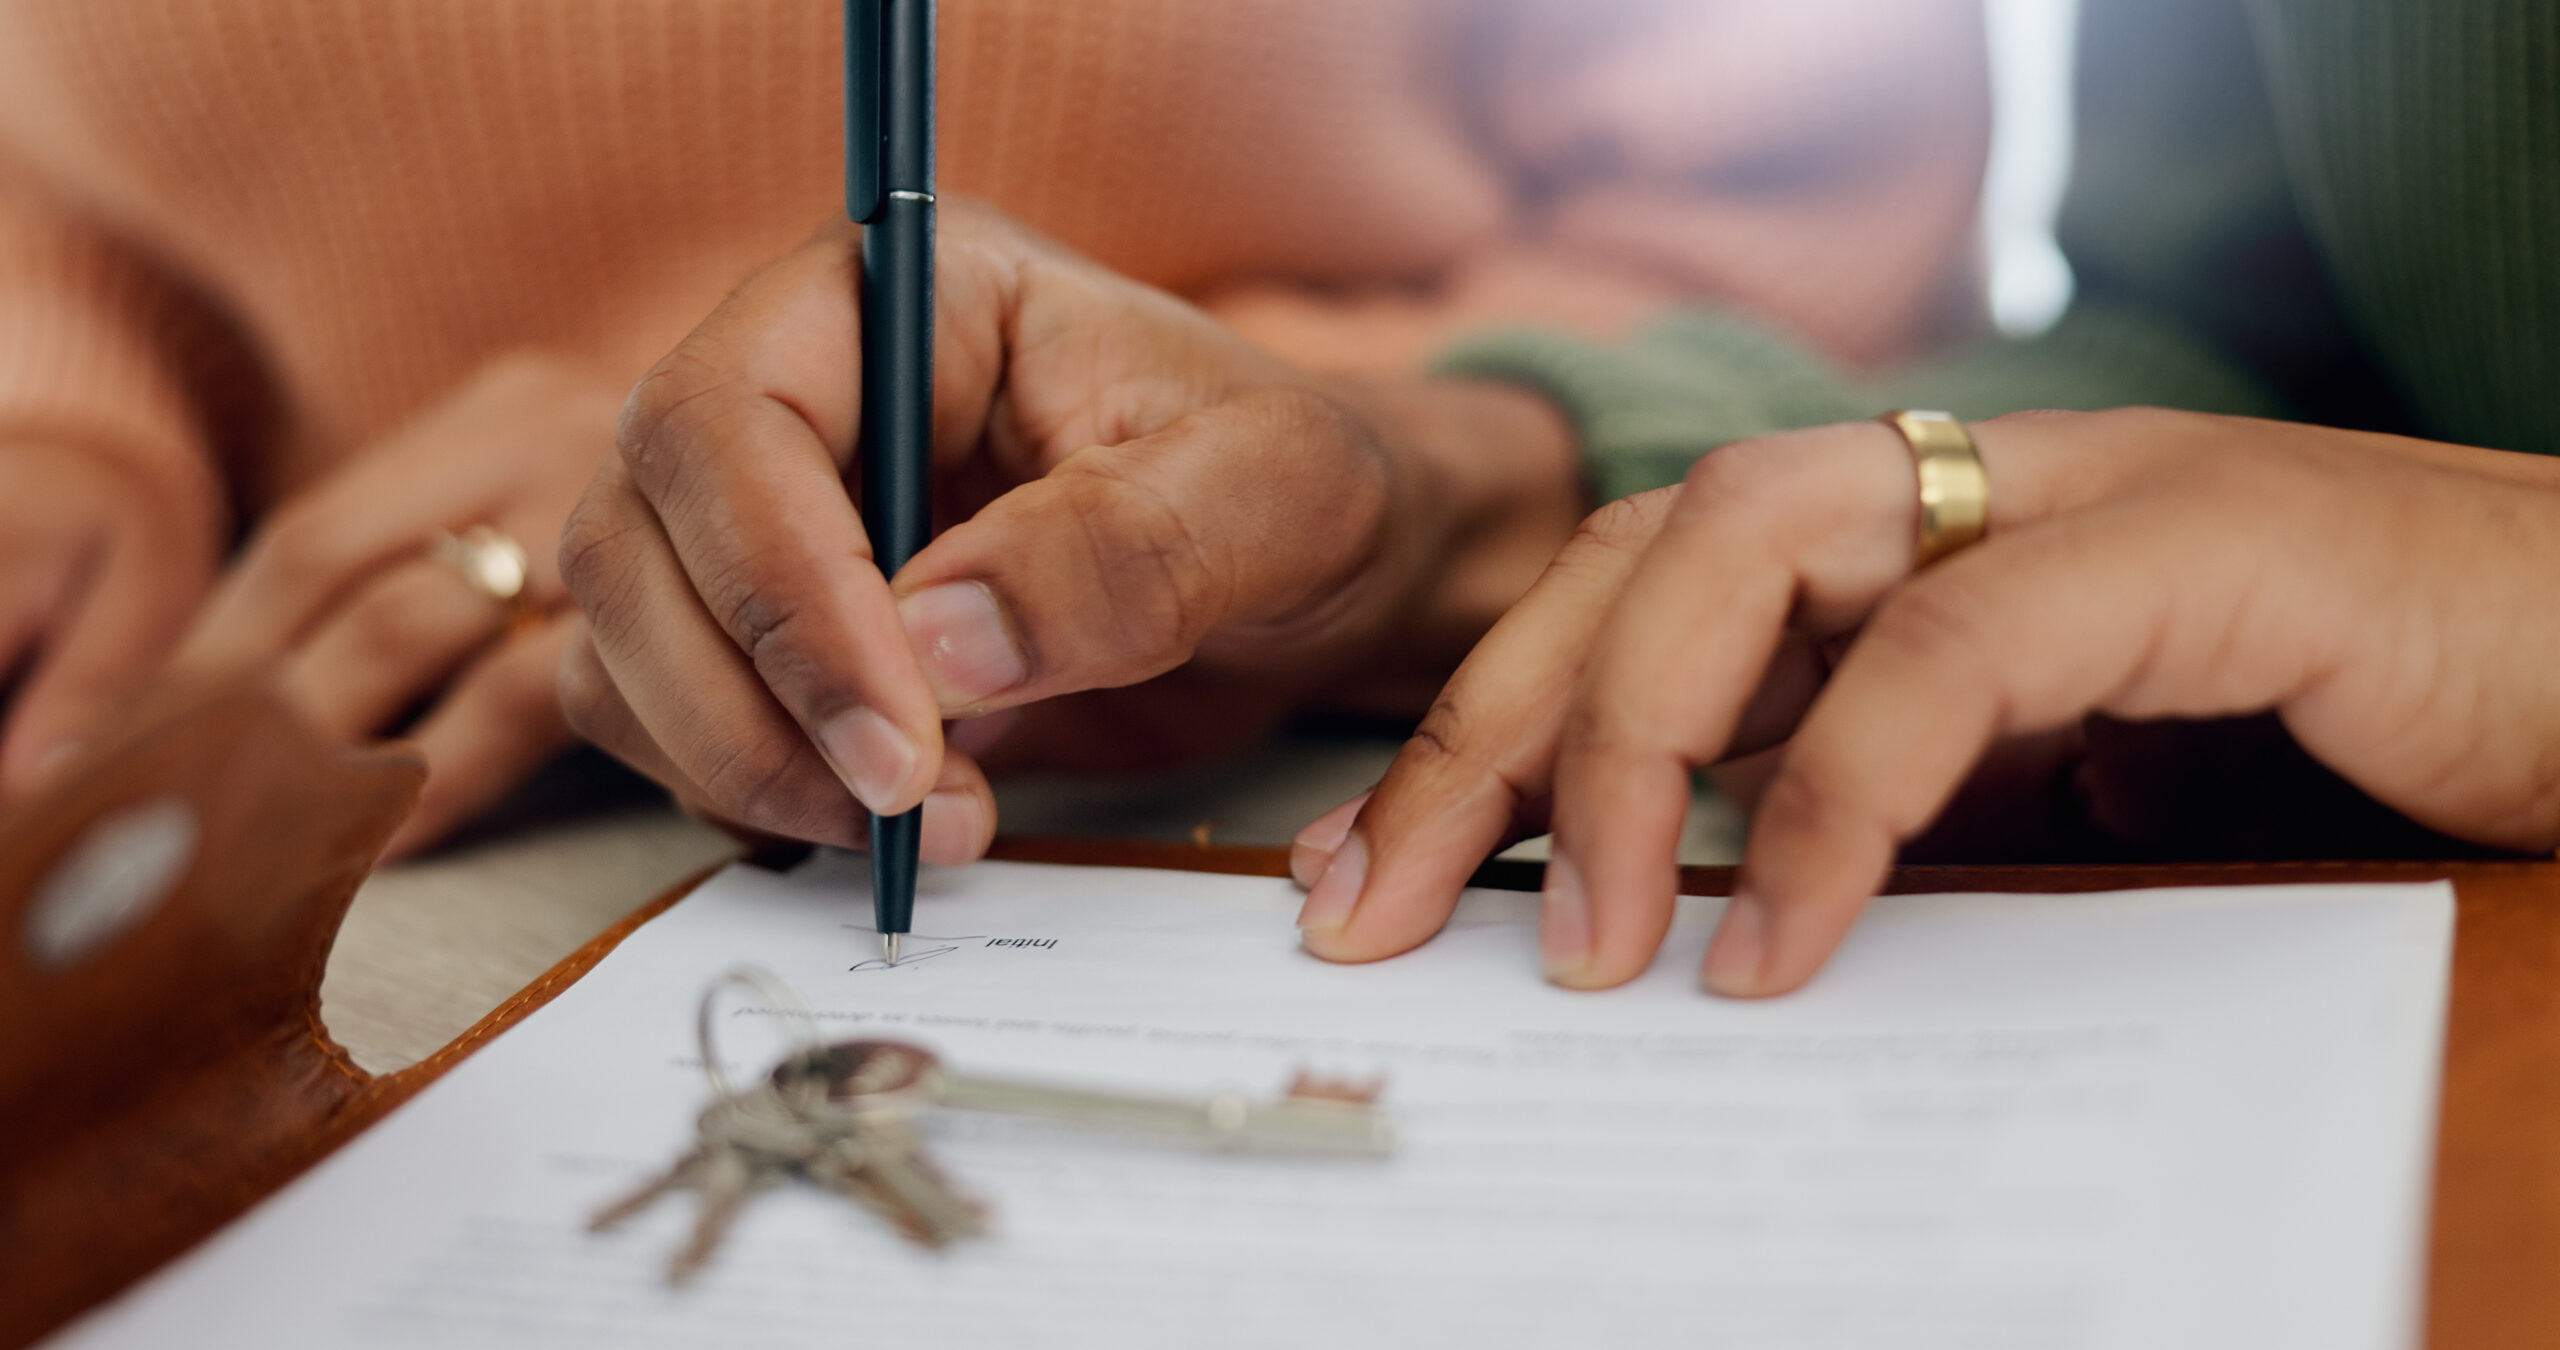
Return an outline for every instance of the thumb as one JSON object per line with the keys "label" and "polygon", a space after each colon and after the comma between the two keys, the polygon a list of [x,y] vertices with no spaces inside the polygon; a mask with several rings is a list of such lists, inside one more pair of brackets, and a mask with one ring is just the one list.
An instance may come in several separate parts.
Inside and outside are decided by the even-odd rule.
{"label": "thumb", "polygon": [[1283,387],[1258,390],[1121,445],[1081,449],[937,539],[896,578],[901,618],[946,716],[969,716],[1082,690],[1134,684],[1186,663],[1209,635],[1240,625],[1270,624],[1297,637],[1317,637],[1330,619],[1357,610],[1358,583],[1375,557],[1393,486],[1378,442],[1347,409],[1313,391]]}

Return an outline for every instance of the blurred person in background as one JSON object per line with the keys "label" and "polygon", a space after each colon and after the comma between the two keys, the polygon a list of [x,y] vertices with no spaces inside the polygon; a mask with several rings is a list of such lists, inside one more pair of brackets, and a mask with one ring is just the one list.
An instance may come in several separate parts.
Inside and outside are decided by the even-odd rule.
{"label": "blurred person in background", "polygon": [[[426,795],[394,853],[430,844],[565,744],[553,674],[577,627],[552,558],[562,521],[608,448],[630,383],[741,280],[840,208],[838,7],[830,0],[0,0],[0,793],[0,803],[33,789],[164,665],[206,673],[269,665],[319,721],[342,735],[413,734],[431,766]],[[1415,370],[1464,332],[1524,320],[1604,338],[1678,303],[1714,301],[1782,327],[1825,356],[1864,366],[1900,356],[1971,321],[1971,233],[1986,133],[1980,22],[1967,0],[1834,0],[1778,7],[1733,0],[1397,0],[1393,3],[944,0],[942,186],[991,200],[1115,270],[1196,300],[1244,336],[1306,368],[1385,376]],[[1571,457],[1552,436],[1539,451],[1488,464],[1503,505],[1469,526],[1535,540],[1506,565],[1469,574],[1462,616],[1407,646],[1427,690],[1528,580],[1584,507]],[[504,576],[510,539],[528,571],[512,600]]]}
{"label": "blurred person in background", "polygon": [[[1450,594],[1416,579],[1539,564],[1555,540],[1468,528],[1490,447],[1569,451],[1603,507],[1457,669],[1378,788],[1309,826],[1294,851],[1305,946],[1333,960],[1377,960],[1429,939],[1489,852],[1552,825],[1541,925],[1548,977],[1573,988],[1617,985],[1647,967],[1669,923],[1693,773],[1756,752],[1764,770],[1745,862],[1701,974],[1714,991],[1748,997],[1795,989],[1824,962],[1902,849],[1935,828],[1971,833],[1977,858],[2428,855],[2464,846],[2548,852],[2560,836],[2560,273],[2560,9],[2538,0],[2089,0],[2082,25],[2079,163],[2061,228],[2080,296],[2050,333],[1864,376],[1731,309],[1692,311],[1617,341],[1540,327],[1460,341],[1425,379],[1330,380],[1233,340],[1202,314],[978,210],[946,216],[938,449],[953,467],[1036,466],[883,584],[833,483],[853,439],[852,232],[817,239],[746,286],[643,382],[621,445],[569,527],[564,556],[594,625],[565,668],[572,715],[601,742],[711,811],[800,837],[851,842],[862,813],[924,803],[928,855],[955,862],[986,846],[994,808],[971,760],[1049,738],[1146,735],[1235,712],[1239,691],[1432,620]],[[1989,533],[1924,571],[1912,447],[1871,415],[1918,404],[1977,418]],[[839,734],[872,715],[897,739]],[[1564,414],[1542,424],[1521,390]]]}

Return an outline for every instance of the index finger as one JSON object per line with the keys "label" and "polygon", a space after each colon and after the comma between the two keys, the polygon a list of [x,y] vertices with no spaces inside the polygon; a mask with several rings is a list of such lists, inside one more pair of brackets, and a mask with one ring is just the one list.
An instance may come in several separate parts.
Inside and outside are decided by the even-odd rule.
{"label": "index finger", "polygon": [[1470,874],[1544,798],[1574,685],[1610,603],[1669,511],[1676,490],[1664,489],[1609,504],[1590,516],[1525,597],[1505,615],[1459,668],[1314,879],[1299,921],[1306,949],[1329,960],[1364,961],[1395,955],[1426,941],[1443,926]]}
{"label": "index finger", "polygon": [[[753,665],[756,674],[854,795],[874,812],[897,814],[920,803],[935,781],[941,756],[939,713],[842,477],[858,419],[859,326],[854,232],[831,230],[749,281],[644,378],[632,396],[619,439],[620,456],[704,607]],[[652,606],[624,604],[597,615],[599,643],[630,655],[628,678],[663,683],[680,677],[651,654],[645,635],[605,631],[651,614]],[[581,599],[619,583],[596,550],[564,550],[564,570]]]}

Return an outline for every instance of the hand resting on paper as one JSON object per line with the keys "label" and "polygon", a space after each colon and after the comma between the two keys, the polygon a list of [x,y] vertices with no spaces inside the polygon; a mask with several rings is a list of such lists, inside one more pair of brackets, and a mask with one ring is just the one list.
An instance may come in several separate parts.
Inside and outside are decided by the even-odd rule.
{"label": "hand resting on paper", "polygon": [[2270,712],[2317,762],[2416,823],[2490,847],[2549,851],[2560,835],[2560,623],[2552,622],[2549,579],[2560,574],[2560,463],[2547,458],[2247,419],[2127,410],[2006,417],[1974,428],[1991,489],[1988,538],[1914,576],[1915,484],[1908,449],[1880,423],[1828,426],[1729,446],[1701,459],[1684,484],[1604,507],[1467,660],[1375,792],[1333,811],[1299,835],[1292,869],[1311,890],[1300,921],[1308,949],[1335,960],[1374,960],[1410,949],[1440,929],[1468,873],[1495,848],[1553,825],[1541,939],[1550,978],[1575,988],[1619,985],[1651,962],[1673,910],[1674,849],[1696,769],[1775,747],[1776,767],[1758,798],[1735,900],[1704,960],[1704,983],[1727,995],[1769,995],[1798,988],[1826,961],[1906,843],[1927,829],[1987,757],[2043,761],[2065,776],[2010,773],[2009,809],[2032,816],[2064,798],[2097,828],[2130,830],[2128,771],[2159,772],[2158,757],[2089,755],[2079,733],[2093,719],[2202,719]]}
{"label": "hand resting on paper", "polygon": [[1456,661],[1534,578],[1585,509],[1563,420],[1538,398],[1506,387],[1446,381],[1387,387],[1314,377],[1273,358],[1175,299],[1107,272],[978,205],[945,203],[938,249],[934,464],[939,536],[889,585],[875,568],[847,482],[858,416],[857,229],[834,227],[750,281],[645,378],[630,401],[618,446],[570,521],[561,570],[591,625],[562,665],[563,696],[573,724],[706,815],[764,833],[859,847],[866,811],[924,807],[924,857],[951,864],[983,853],[997,824],[982,764],[1138,768],[1240,746],[1297,702],[1335,693],[1419,710]]}

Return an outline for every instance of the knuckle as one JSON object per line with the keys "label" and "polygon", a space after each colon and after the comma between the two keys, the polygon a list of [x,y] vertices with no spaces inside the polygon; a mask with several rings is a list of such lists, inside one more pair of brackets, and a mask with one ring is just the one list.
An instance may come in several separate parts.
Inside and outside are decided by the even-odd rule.
{"label": "knuckle", "polygon": [[1632,750],[1600,701],[1578,697],[1566,713],[1562,740],[1569,754],[1586,758],[1610,758]]}
{"label": "knuckle", "polygon": [[[1260,392],[1245,402],[1259,407],[1274,425],[1268,444],[1302,448],[1288,455],[1270,457],[1286,480],[1272,492],[1275,499],[1304,500],[1304,491],[1311,483],[1320,489],[1327,513],[1340,527],[1326,532],[1345,544],[1370,538],[1388,521],[1393,505],[1395,473],[1387,451],[1371,424],[1336,398],[1318,390],[1282,386]],[[1322,453],[1307,453],[1306,448],[1319,448]]]}
{"label": "knuckle", "polygon": [[1214,615],[1224,612],[1233,589],[1233,559],[1192,525],[1185,512],[1156,485],[1120,461],[1099,456],[1061,484],[1065,507],[1080,531],[1085,552],[1109,603],[1107,623],[1123,651],[1188,651],[1210,629]]}
{"label": "knuckle", "polygon": [[1804,458],[1779,437],[1761,437],[1727,443],[1697,458],[1683,477],[1683,499],[1707,498],[1714,501],[1747,497],[1766,491]]}
{"label": "knuckle", "polygon": [[1459,701],[1444,693],[1435,700],[1408,738],[1405,750],[1425,766],[1459,764],[1466,759],[1468,717]]}
{"label": "knuckle", "polygon": [[1900,520],[1915,499],[1907,455],[1897,449],[1893,474],[1879,477],[1864,452],[1890,433],[1870,423],[1801,429],[1732,443],[1712,451],[1691,467],[1673,511],[1682,528],[1701,528],[1709,523],[1747,531],[1785,547],[1800,548],[1871,529],[1881,516]]}
{"label": "knuckle", "polygon": [[1671,758],[1686,761],[1691,756],[1676,728],[1626,699],[1609,695],[1613,677],[1602,670],[1573,696],[1560,715],[1555,773],[1560,775],[1568,761],[1581,766],[1578,771],[1588,776],[1596,766],[1626,766]]}
{"label": "knuckle", "polygon": [[617,431],[618,443],[627,458],[651,439],[670,413],[679,408],[702,386],[704,373],[696,363],[679,349],[659,361],[636,382],[627,397]]}
{"label": "knuckle", "polygon": [[708,799],[723,812],[752,824],[763,824],[781,813],[778,809],[791,777],[794,757],[790,749],[765,740],[729,738],[716,745],[696,778]]}
{"label": "knuckle", "polygon": [[616,431],[616,451],[639,485],[653,493],[672,479],[689,445],[716,437],[726,401],[720,397],[736,388],[737,377],[720,375],[701,358],[680,347],[642,377],[627,400]]}
{"label": "knuckle", "polygon": [[1679,493],[1677,488],[1665,488],[1614,500],[1604,505],[1582,520],[1571,543],[1575,547],[1618,552],[1641,550],[1657,534]]}
{"label": "knuckle", "polygon": [[1850,813],[1849,806],[1832,787],[1791,759],[1765,787],[1755,813],[1755,827],[1762,830],[1779,829],[1821,836]]}
{"label": "knuckle", "polygon": [[606,513],[590,499],[575,508],[564,524],[556,552],[556,562],[564,584],[574,596],[581,597],[598,582],[608,567],[608,552],[623,530],[605,517]]}
{"label": "knuckle", "polygon": [[1897,591],[1881,606],[1859,641],[1905,662],[1976,661],[1988,645],[1991,615],[1979,590],[1952,576],[1928,576]]}
{"label": "knuckle", "polygon": [[704,608],[777,692],[789,685],[807,659],[798,635],[819,612],[797,568],[806,562],[784,548],[741,548],[719,559],[703,559],[693,587]]}
{"label": "knuckle", "polygon": [[792,638],[809,612],[804,602],[793,594],[766,584],[762,556],[752,553],[707,572],[702,587],[703,599],[727,633],[770,684],[793,663],[797,645]]}
{"label": "knuckle", "polygon": [[1501,745],[1488,746],[1474,733],[1479,721],[1461,700],[1446,693],[1438,697],[1412,732],[1398,756],[1398,766],[1427,780],[1447,777],[1491,786],[1500,796],[1505,809],[1515,809],[1538,794],[1500,760]]}
{"label": "knuckle", "polygon": [[623,544],[632,531],[644,527],[641,520],[629,518],[591,499],[575,510],[563,529],[556,559],[564,587],[585,612],[602,624],[619,614],[620,599],[631,573]]}
{"label": "knuckle", "polygon": [[811,762],[798,744],[767,740],[729,738],[715,748],[697,780],[706,801],[722,815],[755,829],[795,838],[819,838],[833,833],[829,827],[851,798],[832,786],[833,777],[809,773]]}

